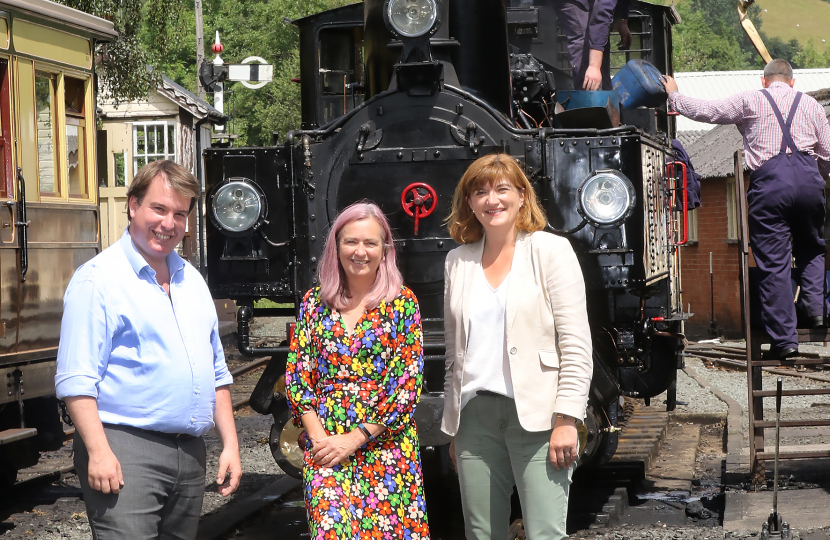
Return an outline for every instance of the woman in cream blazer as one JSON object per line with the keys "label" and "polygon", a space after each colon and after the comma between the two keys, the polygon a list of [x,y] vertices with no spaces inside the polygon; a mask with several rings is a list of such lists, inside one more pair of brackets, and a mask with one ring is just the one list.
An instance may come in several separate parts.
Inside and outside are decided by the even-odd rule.
{"label": "woman in cream blazer", "polygon": [[576,423],[584,419],[593,368],[591,339],[587,316],[583,275],[569,240],[542,231],[547,221],[529,182],[514,159],[501,153],[482,157],[472,164],[457,186],[448,223],[452,237],[462,245],[450,252],[446,260],[444,308],[446,351],[445,401],[441,430],[454,437],[450,452],[459,474],[467,540],[504,539],[508,533],[512,486],[518,487],[527,537],[536,540],[564,538],[568,491],[573,467],[578,457]]}

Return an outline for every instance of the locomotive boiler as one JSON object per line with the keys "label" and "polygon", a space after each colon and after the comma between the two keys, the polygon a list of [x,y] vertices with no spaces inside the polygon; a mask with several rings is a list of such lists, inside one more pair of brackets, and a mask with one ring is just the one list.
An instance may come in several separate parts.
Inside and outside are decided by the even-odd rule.
{"label": "locomotive boiler", "polygon": [[[681,299],[678,246],[683,242],[682,182],[678,181],[671,144],[673,120],[664,107],[620,109],[611,103],[583,110],[562,110],[561,95],[572,86],[565,44],[550,0],[368,0],[294,21],[301,41],[302,128],[289,132],[284,143],[266,147],[206,150],[206,253],[209,287],[216,298],[232,298],[238,303],[239,348],[245,355],[273,355],[250,400],[256,410],[275,416],[271,437],[272,453],[285,471],[297,475],[296,442],[285,401],[284,378],[287,346],[252,348],[248,332],[251,318],[278,314],[278,310],[253,307],[260,298],[297,306],[304,292],[317,284],[316,270],[328,229],[339,210],[360,199],[371,199],[384,210],[394,228],[400,271],[420,302],[424,328],[425,384],[415,418],[422,447],[433,453],[450,441],[439,429],[443,400],[444,351],[443,330],[443,267],[447,252],[457,246],[443,225],[455,186],[472,161],[493,151],[510,155],[522,165],[547,212],[550,232],[569,238],[578,256],[586,283],[594,349],[594,371],[587,418],[580,430],[582,467],[603,464],[615,453],[622,395],[648,400],[668,390],[667,407],[673,410],[676,373],[682,362],[684,312]],[[679,21],[673,8],[633,1],[630,23],[636,43],[625,59],[642,58],[671,74],[671,25]]]}

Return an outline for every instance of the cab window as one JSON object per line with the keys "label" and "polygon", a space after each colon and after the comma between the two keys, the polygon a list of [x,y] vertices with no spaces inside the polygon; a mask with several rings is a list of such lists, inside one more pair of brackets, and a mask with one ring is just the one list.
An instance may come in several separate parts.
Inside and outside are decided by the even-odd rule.
{"label": "cab window", "polygon": [[321,117],[324,124],[343,115],[362,103],[364,99],[362,63],[362,28],[335,28],[320,30],[319,35],[319,88],[323,111]]}

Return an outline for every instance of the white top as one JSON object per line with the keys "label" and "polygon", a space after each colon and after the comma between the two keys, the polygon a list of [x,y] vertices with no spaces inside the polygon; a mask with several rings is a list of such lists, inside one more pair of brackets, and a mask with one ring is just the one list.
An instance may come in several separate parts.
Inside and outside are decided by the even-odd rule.
{"label": "white top", "polygon": [[483,268],[479,265],[471,291],[472,295],[469,306],[470,312],[469,318],[470,332],[461,393],[461,410],[476,395],[477,390],[486,390],[513,398],[514,395],[505,337],[505,323],[506,303],[510,272],[496,289],[492,288],[485,277]]}

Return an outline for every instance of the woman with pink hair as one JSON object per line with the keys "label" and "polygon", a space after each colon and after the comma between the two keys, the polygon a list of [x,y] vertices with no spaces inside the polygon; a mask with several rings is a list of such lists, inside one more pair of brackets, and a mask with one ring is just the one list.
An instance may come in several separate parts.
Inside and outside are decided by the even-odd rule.
{"label": "woman with pink hair", "polygon": [[319,286],[307,292],[301,305],[286,367],[286,389],[295,424],[305,428],[303,478],[307,513],[311,539],[399,539],[422,540],[429,539],[417,434],[413,417],[423,381],[422,331],[419,307],[413,292],[403,285],[389,223],[378,206],[365,200],[347,207],[335,219],[325,245],[318,271]]}

